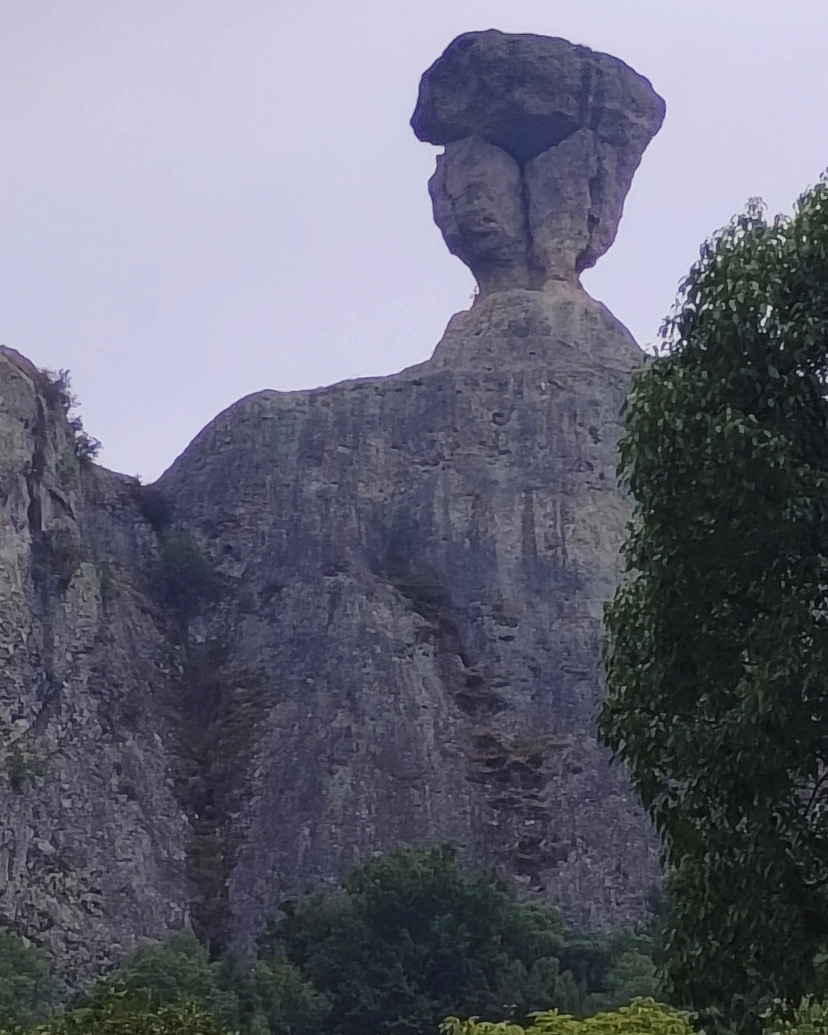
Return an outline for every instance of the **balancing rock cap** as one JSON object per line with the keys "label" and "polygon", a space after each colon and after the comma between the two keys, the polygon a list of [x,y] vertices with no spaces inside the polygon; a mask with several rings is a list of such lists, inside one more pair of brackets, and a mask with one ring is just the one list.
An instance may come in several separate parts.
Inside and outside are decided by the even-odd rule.
{"label": "balancing rock cap", "polygon": [[531,34],[510,34],[490,30],[459,35],[423,76],[411,127],[420,141],[441,145],[475,134],[506,151],[522,164],[584,127],[595,131],[600,139],[615,146],[635,147],[641,154],[662,124],[666,106],[647,80],[617,58],[560,39]]}
{"label": "balancing rock cap", "polygon": [[[560,39],[490,30],[458,36],[423,76],[411,127],[420,140],[447,147],[430,186],[436,218],[450,249],[472,268],[483,292],[519,286],[540,289],[549,279],[570,279],[595,262],[614,240],[627,191],[644,150],[664,120],[665,106],[648,81],[618,59]],[[518,234],[515,224],[516,202],[526,211]],[[522,198],[509,198],[507,184],[519,186]]]}

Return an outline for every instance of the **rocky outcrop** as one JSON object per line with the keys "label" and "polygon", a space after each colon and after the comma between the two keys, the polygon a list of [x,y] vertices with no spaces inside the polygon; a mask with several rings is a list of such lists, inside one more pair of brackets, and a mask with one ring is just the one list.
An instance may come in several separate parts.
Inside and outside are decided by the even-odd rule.
{"label": "rocky outcrop", "polygon": [[25,933],[71,964],[78,977],[91,976],[142,940],[187,922],[191,892],[184,872],[189,836],[172,780],[176,754],[170,716],[170,650],[144,578],[155,554],[154,535],[135,505],[135,482],[78,459],[73,431],[66,419],[66,389],[10,349],[0,349],[0,816],[0,922]]}
{"label": "rocky outcrop", "polygon": [[511,35],[492,30],[459,36],[423,77],[412,125],[419,139],[446,146],[429,185],[436,219],[450,250],[470,267],[483,293],[519,287],[539,288],[551,280],[572,279],[595,263],[614,241],[624,201],[644,150],[662,123],[665,106],[647,81],[617,59],[556,39],[531,35]]}
{"label": "rocky outcrop", "polygon": [[640,915],[656,873],[650,836],[622,778],[595,743],[594,716],[600,694],[599,645],[602,605],[614,583],[627,511],[613,480],[619,411],[639,351],[621,327],[580,289],[562,283],[546,292],[519,291],[490,295],[453,320],[432,361],[393,377],[352,382],[309,393],[261,392],[238,403],[205,430],[161,481],[184,522],[217,558],[228,580],[223,607],[200,616],[192,628],[204,643],[219,643],[228,674],[252,665],[271,698],[258,718],[255,744],[243,760],[248,799],[227,830],[234,857],[228,884],[234,939],[245,944],[277,898],[326,882],[377,851],[408,843],[453,841],[580,919],[609,924]]}
{"label": "rocky outcrop", "polygon": [[618,61],[559,41],[489,32],[460,37],[424,78],[414,123],[420,136],[446,144],[430,189],[447,243],[475,270],[482,291],[470,310],[454,317],[430,361],[390,377],[358,380],[311,392],[253,394],[213,420],[152,490],[78,460],[55,387],[18,356],[0,356],[0,648],[8,662],[0,695],[3,746],[0,916],[91,970],[143,937],[191,922],[216,945],[248,949],[266,914],[283,898],[333,881],[370,855],[402,845],[448,842],[579,920],[610,925],[641,916],[658,868],[649,826],[595,738],[601,610],[619,574],[618,552],[629,512],[614,480],[620,407],[641,354],[625,329],[581,288],[577,276],[612,240],[629,178],[663,111],[647,83]]}

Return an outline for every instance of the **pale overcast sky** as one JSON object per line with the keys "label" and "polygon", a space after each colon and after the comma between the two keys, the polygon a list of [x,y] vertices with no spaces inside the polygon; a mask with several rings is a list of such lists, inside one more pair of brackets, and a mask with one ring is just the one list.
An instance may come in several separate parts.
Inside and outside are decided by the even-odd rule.
{"label": "pale overcast sky", "polygon": [[649,78],[668,104],[665,126],[643,157],[616,244],[584,281],[647,346],[701,242],[755,194],[782,211],[828,166],[828,3],[811,0],[378,0],[0,0],[0,223],[0,339],[47,368],[70,368],[87,431],[103,440],[102,463],[148,480],[157,476],[215,414],[243,395],[261,388],[304,389],[356,376],[388,373],[427,358],[452,313],[468,306],[473,281],[434,228],[426,186],[437,150],[416,141],[408,125],[421,74],[459,32],[490,27],[560,36],[618,56]]}

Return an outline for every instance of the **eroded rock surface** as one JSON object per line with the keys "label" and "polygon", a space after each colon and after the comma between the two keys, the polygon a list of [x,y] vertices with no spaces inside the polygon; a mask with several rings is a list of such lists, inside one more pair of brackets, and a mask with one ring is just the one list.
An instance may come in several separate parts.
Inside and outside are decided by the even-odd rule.
{"label": "eroded rock surface", "polygon": [[145,572],[151,570],[157,549],[152,531],[135,507],[135,481],[78,461],[56,386],[18,353],[0,348],[0,924],[22,932],[67,962],[76,978],[90,978],[147,939],[188,923],[192,893],[185,871],[190,832],[173,784],[177,748],[172,724],[171,648],[147,587]]}
{"label": "eroded rock surface", "polygon": [[555,40],[482,33],[460,38],[426,76],[415,126],[447,146],[430,189],[449,246],[477,271],[483,291],[470,310],[453,317],[431,360],[394,376],[353,381],[310,392],[259,392],[235,404],[205,428],[147,496],[133,481],[78,461],[55,387],[20,355],[0,353],[0,921],[53,949],[70,971],[89,976],[146,938],[192,923],[218,948],[249,949],[266,916],[282,899],[332,882],[376,852],[446,841],[577,920],[613,926],[641,917],[659,868],[646,818],[595,738],[602,605],[616,582],[628,508],[615,483],[619,411],[641,353],[624,328],[580,287],[576,272],[609,245],[620,210],[619,194],[660,118],[661,104],[644,81],[616,60]]}
{"label": "eroded rock surface", "polygon": [[446,146],[430,186],[436,220],[451,251],[470,267],[483,293],[514,287],[540,289],[551,280],[571,279],[594,264],[614,240],[632,178],[645,148],[664,120],[664,104],[647,81],[618,59],[557,39],[533,35],[511,35],[491,30],[459,36],[423,77],[412,125],[419,139]]}
{"label": "eroded rock surface", "polygon": [[397,845],[453,841],[473,858],[562,906],[571,918],[609,925],[644,915],[647,892],[658,879],[653,840],[622,776],[595,742],[594,717],[601,693],[599,650],[602,606],[618,577],[619,549],[629,512],[614,483],[619,409],[641,352],[616,320],[577,286],[562,283],[545,292],[520,290],[492,293],[452,320],[431,361],[391,377],[350,382],[308,393],[261,392],[237,403],[205,429],[161,481],[186,524],[210,549],[230,579],[222,609],[205,613],[196,625],[200,638],[222,644],[227,673],[252,665],[268,695],[249,756],[237,760],[253,790],[231,825],[234,861],[229,880],[234,941],[248,945],[260,921],[279,898],[333,880],[357,862]]}

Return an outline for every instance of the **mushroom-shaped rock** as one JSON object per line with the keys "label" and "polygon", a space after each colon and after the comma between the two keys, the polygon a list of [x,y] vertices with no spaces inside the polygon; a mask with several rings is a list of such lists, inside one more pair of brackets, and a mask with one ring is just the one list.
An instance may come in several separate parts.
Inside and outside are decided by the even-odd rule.
{"label": "mushroom-shaped rock", "polygon": [[419,139],[447,147],[430,185],[436,219],[450,250],[470,266],[484,294],[510,287],[542,288],[549,280],[571,280],[598,260],[614,240],[632,178],[645,148],[664,120],[664,103],[648,82],[620,60],[556,38],[488,31],[460,35],[423,76],[412,126]]}

